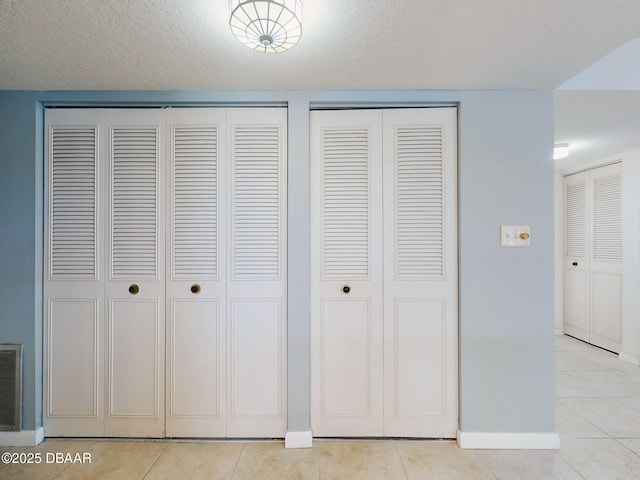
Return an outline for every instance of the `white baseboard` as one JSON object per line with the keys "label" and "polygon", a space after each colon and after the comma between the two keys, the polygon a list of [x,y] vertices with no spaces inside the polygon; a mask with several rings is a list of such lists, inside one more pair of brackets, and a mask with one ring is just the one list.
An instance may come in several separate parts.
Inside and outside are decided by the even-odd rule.
{"label": "white baseboard", "polygon": [[285,448],[311,448],[313,445],[313,438],[311,430],[307,431],[299,431],[287,432],[285,438]]}
{"label": "white baseboard", "polygon": [[22,447],[27,446],[36,446],[44,440],[44,429],[41,427],[36,430],[32,431],[4,432],[0,432],[0,446],[4,447],[9,446],[17,446]]}
{"label": "white baseboard", "polygon": [[555,335],[558,336],[563,336],[565,333],[563,329],[561,328],[555,328]]}
{"label": "white baseboard", "polygon": [[620,352],[619,355],[619,360],[631,364],[635,366],[640,366],[640,358],[634,355],[622,352]]}
{"label": "white baseboard", "polygon": [[458,431],[457,436],[457,442],[459,447],[463,449],[560,449],[560,438],[558,434],[553,432],[545,433],[505,433],[483,432],[464,432]]}

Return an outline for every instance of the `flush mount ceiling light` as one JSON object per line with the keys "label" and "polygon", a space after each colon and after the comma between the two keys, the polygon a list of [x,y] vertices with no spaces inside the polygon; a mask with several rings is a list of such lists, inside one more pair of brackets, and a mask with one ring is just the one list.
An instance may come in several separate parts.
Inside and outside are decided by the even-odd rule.
{"label": "flush mount ceiling light", "polygon": [[569,144],[567,143],[558,143],[554,145],[554,148],[553,159],[556,160],[562,159],[568,157],[569,153]]}
{"label": "flush mount ceiling light", "polygon": [[254,50],[265,53],[276,53],[288,50],[298,42],[301,36],[302,0],[230,0],[231,9],[230,26],[234,35],[245,45]]}

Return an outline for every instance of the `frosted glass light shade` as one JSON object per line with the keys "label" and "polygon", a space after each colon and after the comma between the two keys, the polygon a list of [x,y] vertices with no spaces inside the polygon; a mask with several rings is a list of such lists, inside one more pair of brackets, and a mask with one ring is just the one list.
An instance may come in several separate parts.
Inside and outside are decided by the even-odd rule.
{"label": "frosted glass light shade", "polygon": [[302,0],[230,0],[231,9],[230,26],[233,33],[245,46],[257,51],[267,53],[277,53],[287,50],[292,47],[299,41],[302,31]]}

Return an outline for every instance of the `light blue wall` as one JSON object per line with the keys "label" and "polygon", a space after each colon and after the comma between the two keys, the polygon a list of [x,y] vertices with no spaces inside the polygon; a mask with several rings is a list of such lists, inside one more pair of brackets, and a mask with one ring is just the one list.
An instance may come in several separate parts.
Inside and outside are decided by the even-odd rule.
{"label": "light blue wall", "polygon": [[42,182],[42,156],[37,153],[42,144],[38,139],[38,107],[33,93],[0,93],[0,343],[14,343],[23,344],[24,369],[23,374],[23,429],[32,430],[40,424],[41,410],[41,332],[42,328],[41,309],[41,286]]}
{"label": "light blue wall", "polygon": [[[467,432],[554,432],[554,344],[554,277],[553,273],[554,225],[553,217],[554,175],[552,160],[553,132],[552,98],[548,92],[468,92],[461,97],[459,144],[460,354],[461,431]],[[531,248],[499,247],[499,225],[529,225],[531,229]]]}
{"label": "light blue wall", "polygon": [[[550,160],[553,141],[552,97],[549,92],[521,91],[352,91],[230,92],[0,92],[0,262],[0,342],[25,344],[24,429],[31,430],[42,424],[42,309],[41,302],[42,232],[42,117],[39,105],[108,106],[114,105],[289,104],[289,254],[288,399],[289,431],[309,430],[309,105],[348,103],[352,105],[459,104],[460,146],[459,152],[460,296],[460,390],[461,430],[472,432],[554,432],[553,321],[553,167]],[[499,224],[527,224],[532,226],[532,247],[528,249],[500,249],[498,239]]]}

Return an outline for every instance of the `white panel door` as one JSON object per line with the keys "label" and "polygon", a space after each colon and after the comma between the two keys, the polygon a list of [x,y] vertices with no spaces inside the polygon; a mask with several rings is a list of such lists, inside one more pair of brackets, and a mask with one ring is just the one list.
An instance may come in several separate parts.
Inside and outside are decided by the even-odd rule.
{"label": "white panel door", "polygon": [[311,118],[311,229],[311,321],[312,331],[311,374],[312,430],[315,436],[385,436],[454,437],[457,429],[457,354],[456,109],[391,109],[350,111],[315,111]]}
{"label": "white panel door", "polygon": [[83,436],[196,437],[281,437],[286,431],[286,254],[287,109],[143,109],[47,110],[46,118],[47,135],[45,325],[45,425],[48,435]]}
{"label": "white panel door", "polygon": [[45,354],[44,387],[44,425],[48,436],[103,436],[104,405],[103,400],[104,365],[102,347],[104,320],[103,294],[104,290],[103,225],[99,220],[103,212],[100,164],[100,137],[104,119],[102,111],[64,110],[47,110],[45,116],[46,135],[45,146],[45,217],[44,342]]}
{"label": "white panel door", "polygon": [[167,131],[169,138],[169,163],[168,188],[169,222],[167,230],[167,263],[169,270],[166,285],[167,304],[166,399],[166,436],[171,437],[226,437],[226,320],[225,239],[225,194],[224,181],[226,177],[225,129],[226,109],[167,109]]}
{"label": "white panel door", "polygon": [[591,230],[592,234],[590,268],[591,272],[590,285],[591,289],[590,316],[590,343],[616,352],[620,352],[621,342],[622,259],[622,165],[619,163],[591,170],[592,210]]}
{"label": "white panel door", "polygon": [[567,176],[564,181],[565,187],[564,278],[564,329],[567,334],[585,341],[589,341],[589,304],[590,300],[589,277],[589,235],[590,227],[589,204],[590,197],[589,172],[583,172],[578,174]]}
{"label": "white panel door", "polygon": [[454,438],[457,430],[457,357],[457,290],[456,167],[457,161],[456,108],[385,110],[383,114],[384,270],[384,436],[435,437]]}
{"label": "white panel door", "polygon": [[567,334],[618,353],[621,346],[622,252],[622,195],[621,164],[617,163],[565,177],[565,245],[564,268],[564,329]]}
{"label": "white panel door", "polygon": [[143,110],[109,110],[107,114],[109,175],[108,254],[108,277],[106,283],[107,331],[107,366],[105,436],[131,436],[162,437],[164,433],[165,283],[164,258],[164,177],[160,162],[164,154],[164,110],[147,109]]}
{"label": "white panel door", "polygon": [[374,110],[355,111],[316,111],[311,113],[311,291],[311,337],[311,425],[314,436],[383,436],[383,276],[382,266],[382,112]]}
{"label": "white panel door", "polygon": [[227,186],[227,365],[227,437],[281,437],[286,433],[286,329],[287,310],[286,289],[287,256],[286,185],[287,113],[285,109],[228,109],[227,116],[228,181]]}

